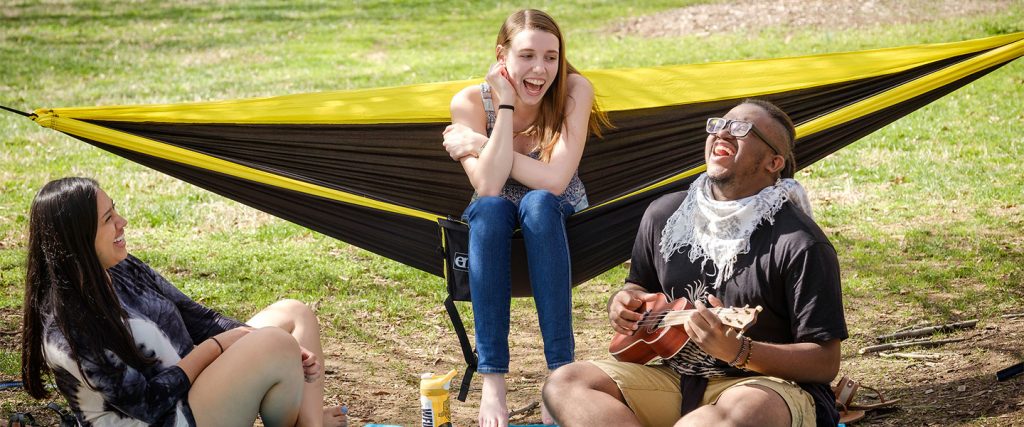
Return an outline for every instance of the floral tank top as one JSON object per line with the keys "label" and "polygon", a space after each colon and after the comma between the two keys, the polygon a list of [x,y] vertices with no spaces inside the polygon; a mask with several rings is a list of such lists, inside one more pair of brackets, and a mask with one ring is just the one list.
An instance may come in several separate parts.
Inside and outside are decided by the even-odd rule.
{"label": "floral tank top", "polygon": [[[573,207],[575,212],[582,210],[589,206],[585,188],[576,171],[572,177],[561,197],[570,203]],[[500,196],[501,197],[512,202],[518,206],[519,202],[531,189],[511,178],[510,177],[502,189]],[[490,136],[493,129],[496,116],[489,85],[486,82],[481,85],[481,94],[483,99],[483,103],[487,116],[487,127],[486,125],[487,136]],[[540,152],[536,150],[528,154],[531,158],[539,160]],[[474,192],[473,201],[478,197]]]}

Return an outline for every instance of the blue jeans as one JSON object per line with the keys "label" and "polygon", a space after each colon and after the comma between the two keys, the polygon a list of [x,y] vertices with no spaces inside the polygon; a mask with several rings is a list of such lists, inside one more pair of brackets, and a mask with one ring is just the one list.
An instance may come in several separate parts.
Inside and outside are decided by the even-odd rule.
{"label": "blue jeans", "polygon": [[545,190],[534,190],[527,193],[518,205],[499,197],[480,197],[467,208],[462,217],[469,223],[469,271],[478,358],[478,373],[507,373],[509,368],[509,349],[508,338],[510,323],[511,281],[511,238],[516,228],[521,228],[525,245],[531,285],[544,344],[544,352],[548,368],[552,370],[574,361],[574,341],[571,312],[571,270],[565,221],[575,211],[569,202]]}

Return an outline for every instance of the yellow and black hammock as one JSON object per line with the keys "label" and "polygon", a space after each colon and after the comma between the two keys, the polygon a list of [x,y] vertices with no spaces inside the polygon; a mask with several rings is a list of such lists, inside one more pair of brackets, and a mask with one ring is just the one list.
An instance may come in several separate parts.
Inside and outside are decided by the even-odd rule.
{"label": "yellow and black hammock", "polygon": [[[441,147],[441,131],[450,121],[448,106],[453,93],[477,81],[457,81],[387,88],[306,94],[267,98],[186,104],[41,109],[29,116],[37,122],[111,152],[245,204],[408,265],[448,279],[449,298],[446,302],[471,369],[474,358],[452,300],[469,300],[465,255],[467,230],[458,220],[473,191],[462,169]],[[798,125],[796,151],[797,166],[804,167],[1023,55],[1024,32],[969,41],[789,58],[586,72],[615,127],[602,138],[589,140],[579,171],[592,206],[568,219],[574,283],[581,283],[628,259],[641,215],[650,201],[663,194],[684,189],[703,168],[704,118],[726,111],[748,96],[770,100],[787,111]],[[514,251],[514,295],[530,295],[520,240]]]}

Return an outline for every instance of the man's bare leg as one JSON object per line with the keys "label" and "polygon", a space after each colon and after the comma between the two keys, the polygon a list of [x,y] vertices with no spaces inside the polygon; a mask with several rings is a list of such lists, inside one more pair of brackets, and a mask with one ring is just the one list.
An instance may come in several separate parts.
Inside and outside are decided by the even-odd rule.
{"label": "man's bare leg", "polygon": [[542,393],[544,402],[554,421],[564,427],[605,425],[626,426],[640,426],[639,421],[627,405],[616,383],[601,369],[589,362],[583,361],[564,366],[555,371],[549,376]]}
{"label": "man's bare leg", "polygon": [[674,427],[706,426],[710,425],[732,427],[760,426],[773,427],[789,427],[791,423],[791,417],[788,405],[780,395],[771,389],[754,385],[731,388],[725,391],[714,405],[705,405],[691,412],[676,423]]}

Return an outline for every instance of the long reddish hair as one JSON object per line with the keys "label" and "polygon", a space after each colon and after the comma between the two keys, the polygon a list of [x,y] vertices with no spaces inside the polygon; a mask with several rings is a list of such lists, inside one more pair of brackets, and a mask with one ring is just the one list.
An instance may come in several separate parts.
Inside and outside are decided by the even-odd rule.
{"label": "long reddish hair", "polygon": [[[512,37],[525,30],[534,30],[545,31],[557,37],[559,46],[559,62],[557,74],[548,91],[542,99],[539,113],[524,133],[537,135],[539,141],[537,149],[541,152],[540,160],[549,161],[551,153],[560,137],[565,118],[565,108],[568,101],[568,86],[566,82],[569,74],[581,74],[566,60],[564,41],[561,31],[554,19],[545,12],[534,9],[523,9],[510,15],[498,31],[497,44],[503,47],[507,52],[510,48]],[[601,127],[610,127],[611,125],[605,113],[601,111],[596,100],[593,102],[588,127],[589,132],[601,137]]]}

